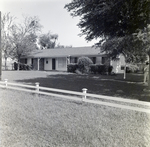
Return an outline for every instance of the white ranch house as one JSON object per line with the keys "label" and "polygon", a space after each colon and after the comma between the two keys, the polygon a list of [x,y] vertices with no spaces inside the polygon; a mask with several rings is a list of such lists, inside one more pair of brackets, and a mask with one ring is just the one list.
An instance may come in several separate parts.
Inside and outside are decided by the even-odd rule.
{"label": "white ranch house", "polygon": [[21,59],[21,63],[29,64],[30,66],[32,63],[34,71],[35,70],[43,70],[47,71],[54,70],[63,71],[67,71],[67,64],[70,63],[77,63],[78,58],[82,56],[84,56],[88,57],[92,59],[94,64],[109,64],[113,66],[113,72],[116,73],[123,73],[124,71],[125,61],[124,56],[120,55],[117,61],[111,61],[107,58],[106,54],[100,53],[100,49],[99,48],[87,47],[74,47],[72,48],[66,48],[56,49],[58,48],[53,49],[37,50],[31,53],[27,56],[22,57]]}

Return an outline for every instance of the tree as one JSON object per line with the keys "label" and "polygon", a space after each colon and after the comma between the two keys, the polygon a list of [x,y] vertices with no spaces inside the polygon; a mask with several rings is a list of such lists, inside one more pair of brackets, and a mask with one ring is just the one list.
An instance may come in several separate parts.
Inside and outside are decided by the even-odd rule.
{"label": "tree", "polygon": [[70,12],[72,11],[71,15],[74,16],[79,16],[81,17],[80,21],[78,25],[81,29],[82,35],[86,35],[86,40],[90,41],[91,40],[96,38],[100,38],[105,39],[116,37],[122,37],[126,35],[130,35],[136,31],[138,29],[142,29],[147,26],[150,22],[149,15],[150,17],[150,11],[149,7],[150,5],[150,1],[148,0],[96,0],[73,0],[72,2],[64,6]]}
{"label": "tree", "polygon": [[150,89],[150,24],[148,25],[146,25],[148,26],[143,29],[145,30],[138,30],[138,32],[133,34],[135,35],[135,40],[140,41],[142,42],[142,46],[144,47],[146,54],[147,52],[149,63],[149,79],[148,86]]}
{"label": "tree", "polygon": [[11,27],[11,35],[10,40],[13,46],[11,53],[11,56],[16,59],[17,59],[18,63],[18,69],[19,71],[19,66],[20,60],[23,55],[26,55],[32,51],[36,49],[36,45],[37,33],[41,30],[41,26],[37,17],[24,17],[24,22],[21,24],[16,24]]}
{"label": "tree", "polygon": [[38,41],[38,45],[39,44],[41,49],[49,49],[54,48],[56,44],[56,40],[58,39],[58,35],[56,34],[51,34],[49,31],[47,34],[43,34],[39,37]]}
{"label": "tree", "polygon": [[5,71],[7,67],[7,58],[10,57],[12,45],[10,42],[10,38],[11,28],[15,19],[15,17],[11,16],[10,13],[6,13],[2,15],[1,24],[1,36],[2,34],[1,40],[2,38],[1,42],[1,46],[3,54],[5,61]]}
{"label": "tree", "polygon": [[68,46],[69,45],[64,46],[66,45],[62,45],[58,43],[55,48],[59,49],[62,48],[72,48],[72,45],[70,45]]}
{"label": "tree", "polygon": [[[70,12],[73,17],[77,16],[81,17],[80,21],[78,25],[81,29],[81,35],[86,35],[85,40],[90,41],[93,39],[99,39],[99,42],[95,45],[103,47],[103,51],[105,51],[105,49],[106,43],[112,45],[111,42],[114,43],[114,48],[110,46],[109,47],[110,48],[108,51],[108,44],[107,47],[107,52],[110,51],[115,55],[114,53],[119,54],[126,51],[132,50],[132,46],[129,45],[132,44],[136,43],[133,38],[132,35],[138,31],[136,30],[143,30],[150,22],[150,1],[148,0],[95,0],[74,0],[70,3],[65,5],[65,8]],[[128,41],[128,48],[125,46],[127,39]],[[135,47],[133,47],[133,50],[135,50]],[[110,50],[114,50],[114,52],[113,51]]]}
{"label": "tree", "polygon": [[97,47],[101,47],[102,51],[104,52],[104,51],[108,53],[114,59],[121,53],[125,54],[126,60],[132,59],[132,60],[136,58],[136,57],[140,57],[140,51],[145,57],[146,47],[142,40],[135,39],[135,35],[139,30],[143,31],[150,23],[150,0],[74,0],[70,3],[65,5],[65,8],[70,12],[73,17],[77,16],[81,17],[80,21],[78,25],[81,29],[81,35],[86,35],[85,40],[90,41],[93,39],[99,39],[99,40],[96,44]]}

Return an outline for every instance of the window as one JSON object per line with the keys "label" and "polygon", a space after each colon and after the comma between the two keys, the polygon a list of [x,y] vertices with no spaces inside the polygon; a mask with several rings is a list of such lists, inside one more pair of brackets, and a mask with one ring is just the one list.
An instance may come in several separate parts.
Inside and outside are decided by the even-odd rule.
{"label": "window", "polygon": [[75,58],[75,63],[77,63],[77,59],[78,60],[76,56]]}
{"label": "window", "polygon": [[123,66],[121,66],[121,70],[124,70],[125,67]]}
{"label": "window", "polygon": [[96,57],[92,57],[93,64],[96,64]]}
{"label": "window", "polygon": [[102,63],[103,65],[106,61],[106,57],[102,57]]}
{"label": "window", "polygon": [[25,58],[25,64],[27,64],[27,58]]}
{"label": "window", "polygon": [[32,66],[34,62],[34,61],[33,57],[32,60]]}
{"label": "window", "polygon": [[64,58],[59,58],[58,61],[58,68],[62,68],[66,67],[66,59]]}
{"label": "window", "polygon": [[48,64],[48,59],[46,59],[46,64]]}

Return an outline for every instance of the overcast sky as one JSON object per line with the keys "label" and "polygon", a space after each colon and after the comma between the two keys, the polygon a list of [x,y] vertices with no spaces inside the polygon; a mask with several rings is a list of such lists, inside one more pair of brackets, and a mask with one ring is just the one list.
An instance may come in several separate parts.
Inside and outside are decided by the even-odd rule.
{"label": "overcast sky", "polygon": [[42,28],[43,33],[47,33],[49,31],[54,34],[58,34],[59,37],[57,43],[59,43],[62,45],[71,45],[74,47],[90,46],[94,45],[95,41],[89,42],[85,41],[84,36],[80,37],[77,35],[81,33],[79,27],[78,29],[77,22],[78,24],[80,18],[73,18],[71,17],[69,11],[68,13],[66,9],[64,9],[65,4],[66,4],[72,1],[70,0],[0,0],[0,11],[3,13],[10,12],[10,14],[16,17],[19,22],[22,17],[22,15],[34,16],[38,16],[40,20],[40,22],[43,26],[43,30]]}

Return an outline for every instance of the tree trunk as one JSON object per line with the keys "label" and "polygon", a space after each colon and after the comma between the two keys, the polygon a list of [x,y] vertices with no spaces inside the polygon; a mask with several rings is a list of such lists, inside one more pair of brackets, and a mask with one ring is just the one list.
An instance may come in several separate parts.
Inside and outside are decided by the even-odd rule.
{"label": "tree trunk", "polygon": [[125,62],[124,71],[124,79],[126,79],[126,64]]}
{"label": "tree trunk", "polygon": [[[149,65],[148,76],[148,89],[150,89],[150,62],[149,60],[148,63],[149,61]],[[148,55],[149,59],[150,60],[150,54]]]}

